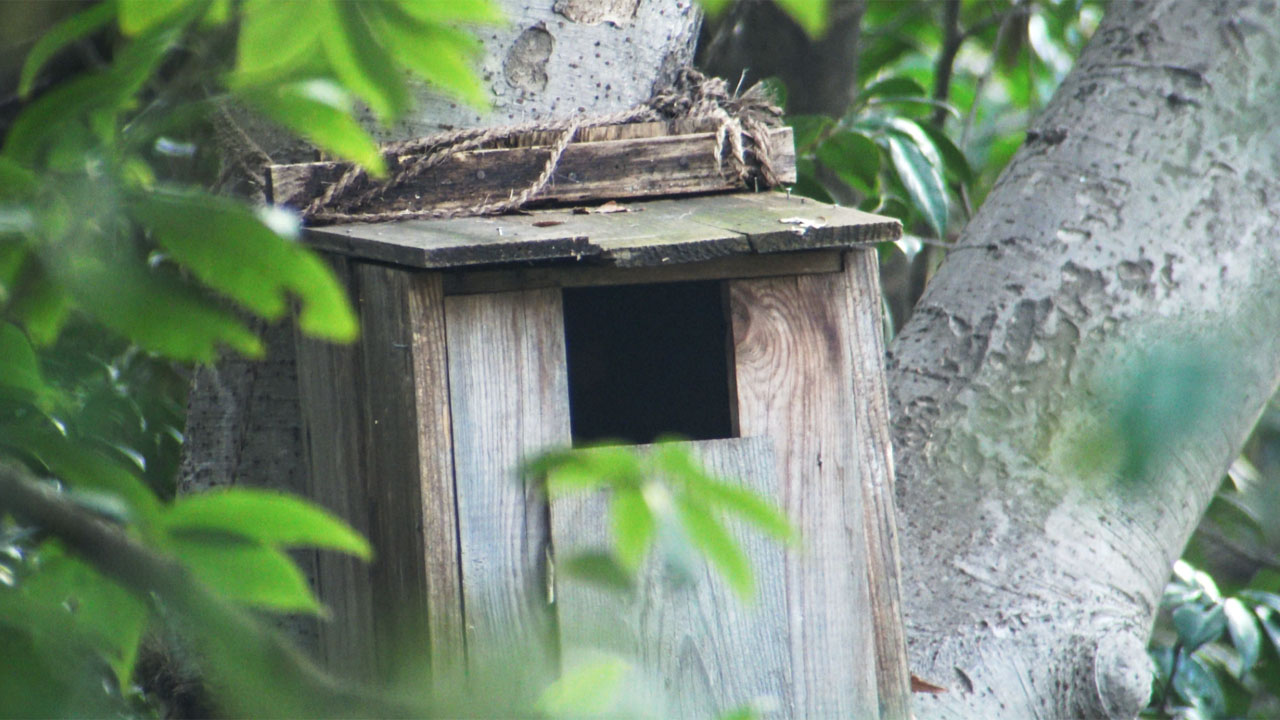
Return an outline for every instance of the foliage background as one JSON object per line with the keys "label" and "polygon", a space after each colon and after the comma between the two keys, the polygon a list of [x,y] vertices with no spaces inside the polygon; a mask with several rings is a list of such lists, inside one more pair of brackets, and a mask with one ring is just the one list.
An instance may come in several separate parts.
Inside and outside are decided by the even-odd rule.
{"label": "foliage background", "polygon": [[[263,353],[253,320],[279,321],[294,304],[304,331],[334,341],[351,340],[357,331],[349,304],[325,266],[295,242],[296,218],[208,193],[229,170],[214,141],[221,113],[245,106],[329,152],[382,172],[379,149],[351,115],[358,102],[389,124],[410,109],[409,77],[479,107],[486,97],[470,68],[479,49],[470,32],[504,18],[484,0],[283,3],[266,0],[113,0],[95,3],[8,3],[0,7],[2,146],[0,157],[0,511],[0,715],[165,714],[157,684],[138,672],[139,647],[174,647],[163,639],[178,632],[215,689],[214,703],[230,714],[420,714],[478,707],[476,699],[442,699],[344,686],[311,666],[256,617],[255,611],[322,613],[286,550],[307,545],[368,557],[373,550],[332,516],[289,497],[245,489],[174,499],[189,364],[214,361],[221,347],[253,357]],[[890,329],[903,323],[947,246],[988,191],[1097,24],[1105,4],[1091,0],[870,1],[860,24],[857,98],[840,116],[794,115],[803,194],[900,217],[909,231],[903,241],[880,248]],[[1267,717],[1277,714],[1280,671],[1280,533],[1266,521],[1280,509],[1280,411],[1272,406],[1177,569],[1152,644],[1159,681],[1148,714],[1161,717]],[[788,539],[786,523],[757,498],[734,493],[674,453],[650,461],[607,451],[589,462],[563,455],[542,460],[554,491],[608,487],[615,491],[615,548],[580,562],[585,578],[625,588],[629,573],[653,551],[687,559],[684,550],[652,549],[664,523],[676,527],[741,590],[750,586],[749,563],[716,526],[688,522],[688,517],[738,517]],[[597,700],[619,676],[611,659],[555,686],[541,699],[505,699],[553,716]],[[782,2],[794,21],[816,37],[825,31],[825,2]],[[691,507],[680,517],[665,517],[645,501],[644,489],[657,480]],[[712,13],[731,13],[730,2],[706,2]]]}

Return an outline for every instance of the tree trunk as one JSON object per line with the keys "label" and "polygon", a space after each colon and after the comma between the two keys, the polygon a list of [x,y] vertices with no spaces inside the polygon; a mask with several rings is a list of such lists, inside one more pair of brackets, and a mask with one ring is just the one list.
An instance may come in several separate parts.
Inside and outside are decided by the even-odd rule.
{"label": "tree trunk", "polygon": [[[913,672],[950,692],[915,698],[917,717],[1132,717],[1147,699],[1151,673],[1144,648],[1168,572],[1280,376],[1280,281],[1280,127],[1274,121],[1280,90],[1274,76],[1280,45],[1274,1],[1128,0],[1111,4],[1103,24],[923,297],[912,319],[891,346],[889,378],[894,428],[907,628]],[[1072,459],[1109,406],[1099,380],[1148,349],[1198,346],[1212,350],[1219,374],[1205,422],[1156,457],[1142,477],[1093,477]]]}

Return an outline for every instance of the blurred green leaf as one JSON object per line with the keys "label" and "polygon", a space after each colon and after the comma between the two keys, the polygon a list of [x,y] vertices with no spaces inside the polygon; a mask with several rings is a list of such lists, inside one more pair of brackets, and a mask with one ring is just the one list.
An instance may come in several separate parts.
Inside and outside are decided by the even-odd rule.
{"label": "blurred green leaf", "polygon": [[127,35],[137,35],[179,16],[186,7],[192,4],[193,0],[119,0],[119,23],[122,32]]}
{"label": "blurred green leaf", "polygon": [[1226,699],[1221,685],[1211,670],[1210,671],[1196,655],[1185,655],[1180,661],[1172,683],[1174,688],[1183,699],[1208,713],[1213,717],[1220,717],[1226,706]]}
{"label": "blurred green leaf", "polygon": [[367,541],[343,521],[322,508],[297,497],[269,490],[239,487],[187,495],[179,498],[163,512],[162,525],[172,532],[188,530],[221,531],[237,535],[268,545],[287,547],[312,547],[349,553],[368,561],[372,556],[372,551]]}
{"label": "blurred green leaf", "polygon": [[386,123],[398,119],[411,103],[406,84],[391,58],[370,27],[365,16],[366,4],[345,2],[341,0],[315,0],[322,9],[321,41],[330,64],[340,81],[368,104],[376,116]]}
{"label": "blurred green leaf", "polygon": [[614,707],[621,681],[630,668],[629,664],[620,658],[608,656],[573,665],[561,674],[560,678],[547,687],[534,705],[537,710],[553,717],[579,717],[606,714]]}
{"label": "blurred green leaf", "polygon": [[490,106],[489,94],[483,87],[472,67],[481,54],[481,47],[470,34],[451,28],[438,25],[421,23],[408,13],[398,12],[400,6],[393,4],[371,6],[367,9],[374,28],[398,62],[404,64],[429,83],[477,108],[486,109]]}
{"label": "blurred green leaf", "polygon": [[485,24],[489,25],[506,23],[507,19],[500,6],[491,0],[452,0],[448,2],[423,2],[419,0],[398,0],[398,7],[422,22],[437,23]]}
{"label": "blurred green leaf", "polygon": [[813,145],[819,141],[824,133],[835,124],[835,120],[831,117],[820,115],[794,115],[787,118],[787,124],[793,128],[794,136],[794,142],[797,154],[803,154],[809,151]]}
{"label": "blurred green leaf", "polygon": [[720,572],[733,590],[745,601],[751,599],[754,593],[754,578],[749,562],[739,544],[730,536],[711,509],[686,497],[681,497],[675,502],[681,524],[689,539]]}
{"label": "blurred green leaf", "polygon": [[1185,605],[1173,610],[1173,622],[1181,643],[1188,653],[1193,652],[1204,644],[1218,639],[1226,629],[1226,620],[1222,605],[1216,604],[1207,609],[1191,605]]}
{"label": "blurred green leaf", "polygon": [[234,602],[274,611],[321,614],[323,609],[312,593],[302,573],[283,551],[256,543],[203,533],[188,535],[173,535],[169,541],[174,553],[196,578],[221,596]]}
{"label": "blurred green leaf", "polygon": [[699,4],[707,15],[713,18],[720,16],[729,6],[733,0],[699,0]]}
{"label": "blurred green leaf", "polygon": [[19,95],[24,98],[29,97],[39,70],[52,58],[67,46],[91,34],[114,19],[116,14],[116,3],[110,0],[95,4],[67,18],[45,32],[37,41],[28,54],[21,71],[18,88]]}
{"label": "blurred green leaf", "polygon": [[620,564],[611,554],[604,552],[582,552],[557,560],[557,571],[567,576],[576,578],[596,585],[606,590],[629,593],[635,589],[632,572]]}
{"label": "blurred green leaf", "polygon": [[101,491],[115,495],[125,502],[134,514],[133,520],[142,531],[147,531],[159,516],[160,505],[152,491],[126,466],[87,445],[69,439],[47,424],[38,425],[29,421],[0,424],[0,446],[5,446],[19,454],[32,457],[46,468],[48,472],[72,488]]}
{"label": "blurred green leaf", "polygon": [[858,96],[859,101],[865,101],[873,98],[894,97],[928,97],[928,93],[921,85],[911,78],[903,76],[891,76],[876,81],[859,91]]}
{"label": "blurred green leaf", "polygon": [[652,512],[640,488],[634,487],[615,488],[611,499],[610,516],[612,533],[618,557],[624,567],[633,572],[638,569],[647,554],[653,539],[656,528],[656,522]]}
{"label": "blurred green leaf", "polygon": [[344,292],[330,269],[311,251],[276,234],[244,206],[230,199],[199,193],[174,191],[136,196],[131,208],[135,216],[152,232],[157,242],[204,282],[269,320],[279,319],[287,311],[287,291],[300,298],[299,325],[308,334],[343,343],[355,339],[358,324]]}
{"label": "blurred green leaf", "polygon": [[300,135],[322,149],[363,166],[370,175],[380,178],[386,174],[385,164],[377,145],[351,114],[353,105],[350,95],[340,86],[328,80],[314,79],[262,89],[243,90],[239,95],[269,118]]}
{"label": "blurred green leaf", "polygon": [[23,399],[37,401],[48,398],[51,392],[45,383],[40,370],[39,361],[25,334],[18,328],[12,324],[0,322],[0,392],[7,391]]}
{"label": "blurred green leaf", "polygon": [[25,577],[21,590],[43,607],[65,608],[77,634],[87,639],[112,669],[120,688],[129,688],[139,643],[146,628],[149,611],[137,597],[77,559],[67,556],[59,550],[47,546],[40,552],[40,571]]}
{"label": "blurred green leaf", "polygon": [[778,6],[782,9],[813,39],[817,39],[825,34],[828,24],[828,0],[775,0]]}
{"label": "blurred green leaf", "polygon": [[241,20],[237,43],[237,54],[234,72],[229,80],[233,89],[267,85],[265,92],[270,93],[272,82],[287,78],[314,57],[319,48],[321,27],[325,20],[319,2],[282,2],[278,0],[245,0],[241,7]]}
{"label": "blurred green leaf", "polygon": [[865,195],[873,194],[880,168],[880,152],[875,143],[863,134],[850,131],[842,131],[829,136],[817,149],[817,157],[822,163],[835,172],[856,190]]}
{"label": "blurred green leaf", "polygon": [[1257,621],[1252,613],[1237,598],[1229,598],[1223,602],[1223,610],[1226,620],[1227,628],[1233,644],[1240,655],[1242,664],[1241,674],[1249,672],[1257,662],[1262,649],[1261,636]]}
{"label": "blurred green leaf", "polygon": [[922,132],[924,132],[940,154],[947,172],[960,182],[967,184],[973,182],[973,172],[969,163],[963,152],[945,134],[930,124],[919,125]]}
{"label": "blurred green leaf", "polygon": [[788,542],[795,540],[795,530],[781,509],[769,500],[746,488],[714,480],[709,480],[691,489],[715,510],[722,511],[727,515],[741,520],[779,541]]}

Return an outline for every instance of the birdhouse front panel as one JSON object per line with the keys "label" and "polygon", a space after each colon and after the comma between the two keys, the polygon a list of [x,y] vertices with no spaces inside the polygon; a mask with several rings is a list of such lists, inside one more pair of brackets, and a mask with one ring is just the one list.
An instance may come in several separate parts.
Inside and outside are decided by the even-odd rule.
{"label": "birdhouse front panel", "polygon": [[[462,648],[472,674],[503,666],[521,690],[535,694],[595,643],[638,660],[672,701],[663,715],[690,717],[726,712],[752,698],[769,698],[780,716],[877,716],[876,672],[888,662],[873,622],[877,603],[896,602],[881,585],[892,546],[890,465],[884,411],[878,288],[871,243],[898,236],[897,221],[775,193],[641,202],[588,211],[542,210],[525,215],[315,228],[308,241],[331,252],[357,300],[365,334],[355,348],[339,348],[299,339],[299,368],[314,495],[372,538],[381,553],[369,569],[331,558],[322,562],[318,589],[340,619],[323,632],[326,660],[359,675],[405,641],[405,627],[419,633],[440,668]],[[561,555],[602,544],[608,533],[601,497],[546,501],[533,480],[519,473],[524,461],[542,451],[610,439],[642,445],[666,434],[679,434],[714,473],[738,480],[777,501],[798,528],[803,544],[785,550],[743,534],[760,583],[755,605],[743,606],[713,579],[681,592],[657,567],[644,570],[633,596],[612,596],[554,573]]]}

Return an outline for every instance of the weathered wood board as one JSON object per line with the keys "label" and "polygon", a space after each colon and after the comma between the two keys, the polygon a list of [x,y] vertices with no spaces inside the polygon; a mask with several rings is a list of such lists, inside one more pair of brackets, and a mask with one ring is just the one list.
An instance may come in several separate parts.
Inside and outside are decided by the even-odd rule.
{"label": "weathered wood board", "polygon": [[317,227],[305,230],[305,241],[317,248],[347,255],[420,268],[460,267],[530,261],[580,261],[617,267],[653,267],[705,261],[728,256],[856,247],[900,238],[900,221],[781,193],[745,193],[626,203],[617,206],[627,212],[577,214],[571,209],[539,210],[527,214]]}
{"label": "weathered wood board", "polygon": [[321,627],[322,649],[331,668],[368,680],[388,670],[389,653],[426,648],[434,664],[461,650],[461,607],[446,388],[442,289],[440,274],[405,271],[384,266],[340,261],[336,265],[356,303],[364,333],[358,346],[338,346],[299,337],[299,377],[305,445],[311,460],[311,491],[314,497],[368,537],[378,553],[371,564],[321,553],[318,572],[320,597],[333,610],[334,620]]}
{"label": "weathered wood board", "polygon": [[786,555],[789,621],[789,644],[794,672],[797,717],[878,717],[875,628],[866,609],[870,601],[863,489],[860,484],[859,442],[851,383],[854,350],[845,274],[828,274],[775,278],[732,280],[728,282],[735,365],[739,435],[773,437],[783,507],[800,532],[803,547]]}
{"label": "weathered wood board", "polygon": [[887,720],[910,717],[910,680],[901,607],[899,552],[895,511],[894,472],[884,365],[884,345],[878,260],[875,251],[861,249],[845,252],[844,273],[853,352],[852,395],[855,409],[859,464],[859,481],[864,493],[870,604],[873,621],[877,663],[876,677],[881,717]]}
{"label": "weathered wood board", "polygon": [[[753,564],[757,587],[756,597],[745,604],[709,566],[688,587],[674,581],[653,558],[641,572],[632,597],[556,573],[556,604],[562,651],[568,659],[589,649],[609,651],[630,662],[660,690],[656,697],[646,697],[648,713],[664,718],[715,718],[747,705],[769,708],[767,717],[795,717],[791,659],[787,638],[788,619],[782,545],[731,522],[731,532]],[[739,438],[689,443],[708,471],[776,500],[778,487],[771,441],[767,438]],[[558,498],[551,503],[552,538],[558,560],[563,561],[578,553],[600,550],[610,545],[607,497],[599,493]]]}
{"label": "weathered wood board", "polygon": [[[579,131],[584,138],[567,145],[549,184],[537,196],[538,202],[577,203],[613,198],[636,198],[756,189],[763,183],[743,183],[736,175],[726,146],[718,163],[714,131],[661,136],[620,133],[629,137],[610,138],[608,133]],[[504,199],[532,185],[545,168],[558,133],[543,133],[525,140],[539,145],[482,149],[456,153],[402,186],[389,188],[378,200],[376,211],[466,208],[487,200]],[[320,162],[269,166],[271,200],[276,204],[302,209],[351,167],[348,163]],[[796,182],[794,144],[791,128],[778,128],[770,132],[769,140],[772,166],[783,184]],[[748,150],[748,165],[758,167],[753,154]],[[650,128],[664,128],[662,123],[646,123]]]}
{"label": "weathered wood board", "polygon": [[561,297],[559,290],[536,290],[444,298],[448,348],[448,383],[454,433],[453,449],[468,666],[481,674],[502,669],[516,697],[533,696],[553,679],[554,667],[548,652],[554,652],[546,563],[550,537],[546,503],[534,483],[518,476],[522,462],[543,450],[570,445],[570,423]]}

